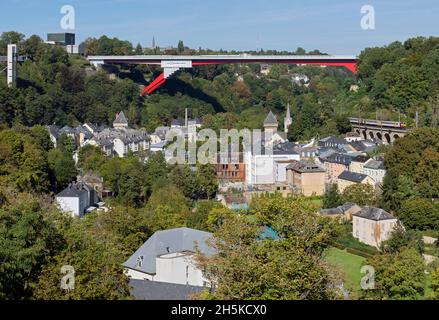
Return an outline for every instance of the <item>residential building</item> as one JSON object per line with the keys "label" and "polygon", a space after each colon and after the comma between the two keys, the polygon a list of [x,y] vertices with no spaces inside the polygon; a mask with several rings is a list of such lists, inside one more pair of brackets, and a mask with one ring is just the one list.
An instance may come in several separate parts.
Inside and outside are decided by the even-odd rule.
{"label": "residential building", "polygon": [[143,130],[137,130],[129,128],[128,122],[123,112],[116,114],[116,118],[113,124],[114,129],[110,128],[107,128],[97,133],[90,139],[80,146],[93,145],[99,147],[108,156],[126,157],[130,152],[134,154],[140,154],[141,152],[149,150],[150,144],[150,138],[147,132]]}
{"label": "residential building", "polygon": [[310,80],[308,76],[304,74],[296,73],[295,73],[291,75],[291,79],[293,83],[298,85],[301,86],[306,85],[308,84]]}
{"label": "residential building", "polygon": [[349,142],[353,142],[362,141],[363,139],[358,133],[354,132],[348,132],[345,137],[346,142],[351,143]]}
{"label": "residential building", "polygon": [[335,136],[328,136],[318,141],[318,147],[323,148],[330,148],[341,149],[342,146],[346,144],[346,141]]}
{"label": "residential building", "polygon": [[294,160],[299,161],[301,156],[294,150],[296,146],[288,141],[284,143],[280,143],[271,148],[262,148],[261,154],[253,154],[252,150],[247,150],[245,153],[246,177],[246,183],[248,186],[257,185],[271,185],[277,183],[282,183],[286,184],[286,178],[285,171],[288,161]]}
{"label": "residential building", "polygon": [[264,75],[268,75],[270,72],[270,65],[268,64],[261,64],[260,66],[261,70],[260,68],[260,73]]}
{"label": "residential building", "polygon": [[360,173],[364,174],[363,169],[366,162],[370,160],[370,157],[361,155],[360,155],[353,158],[349,166],[349,171],[353,172]]}
{"label": "residential building", "polygon": [[352,217],[355,213],[359,212],[362,208],[357,205],[353,203],[346,203],[346,204],[339,206],[335,208],[321,209],[319,213],[320,215],[328,217],[340,219],[343,223],[344,222],[352,221]]}
{"label": "residential building", "polygon": [[228,153],[218,153],[217,159],[216,170],[217,176],[219,180],[226,181],[231,181],[235,182],[237,181],[244,182],[245,178],[246,170],[244,158],[244,153],[239,152],[237,153],[230,152]]}
{"label": "residential building", "polygon": [[389,213],[380,208],[366,207],[353,215],[353,236],[363,243],[379,248],[382,242],[388,240],[390,237],[392,232],[398,223],[398,219]]}
{"label": "residential building", "polygon": [[291,164],[286,167],[287,173],[287,181],[290,186],[299,193],[300,193],[306,196],[310,196],[314,195],[321,196],[325,193],[325,169],[312,162],[303,160]]}
{"label": "residential building", "polygon": [[49,133],[49,136],[52,143],[55,149],[57,146],[57,142],[59,138],[60,134],[59,129],[57,126],[53,125],[50,125],[46,127]]}
{"label": "residential building", "polygon": [[154,233],[124,264],[125,272],[131,279],[146,280],[163,283],[167,283],[203,287],[209,286],[200,269],[196,266],[194,258],[197,249],[206,255],[210,255],[214,253],[213,249],[209,247],[206,241],[212,237],[211,233],[196,230],[187,228],[170,229]]}
{"label": "residential building", "polygon": [[348,171],[343,171],[339,176],[337,180],[338,188],[340,192],[342,192],[348,187],[355,184],[368,184],[372,186],[376,185],[375,184],[374,180],[370,177],[367,175],[359,173]]}
{"label": "residential building", "polygon": [[73,216],[82,217],[86,211],[86,209],[98,202],[97,194],[93,188],[83,183],[72,183],[65,189],[56,195],[56,201],[62,211],[70,213]]}
{"label": "residential building", "polygon": [[337,183],[338,178],[342,172],[348,170],[351,162],[354,157],[350,155],[338,153],[334,153],[329,156],[325,158],[320,157],[320,162],[323,164],[326,171],[326,183]]}
{"label": "residential building", "polygon": [[383,182],[386,172],[385,166],[383,160],[369,159],[364,165],[363,169],[363,173],[369,176],[373,179],[376,184],[383,184]]}
{"label": "residential building", "polygon": [[153,144],[158,144],[166,141],[166,136],[170,129],[170,127],[164,126],[160,126],[162,127],[157,127],[154,132],[155,133],[150,134],[150,142],[153,146]]}

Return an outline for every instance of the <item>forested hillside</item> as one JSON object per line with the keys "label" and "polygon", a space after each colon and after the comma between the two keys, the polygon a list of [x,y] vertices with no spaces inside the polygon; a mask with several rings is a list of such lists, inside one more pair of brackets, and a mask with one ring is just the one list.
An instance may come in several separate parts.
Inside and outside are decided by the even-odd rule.
{"label": "forested hillside", "polygon": [[[185,108],[189,108],[192,117],[204,117],[206,124],[216,128],[233,126],[259,128],[267,111],[272,110],[282,122],[287,104],[291,106],[293,124],[290,128],[290,138],[295,140],[309,138],[316,135],[339,133],[346,131],[346,116],[379,117],[383,119],[397,119],[399,110],[404,120],[412,124],[417,110],[420,115],[420,125],[430,126],[437,123],[437,113],[439,102],[439,38],[413,38],[403,43],[395,42],[385,47],[365,49],[360,55],[359,72],[357,76],[342,68],[329,68],[276,65],[272,66],[268,75],[261,75],[259,65],[234,65],[201,67],[181,72],[150,97],[140,98],[139,92],[160,70],[144,66],[123,66],[102,71],[94,70],[83,57],[68,56],[61,48],[46,44],[37,36],[25,37],[12,31],[2,34],[0,42],[0,53],[4,54],[8,43],[20,42],[20,53],[30,55],[31,59],[19,65],[18,72],[18,87],[10,89],[6,88],[4,76],[0,82],[0,122],[9,126],[18,123],[28,126],[39,124],[73,125],[87,121],[99,124],[110,124],[117,111],[124,110],[133,125],[143,126],[152,132],[157,126],[169,124],[172,118],[183,117]],[[158,50],[145,50],[128,42],[104,37],[87,40],[89,54],[155,54]],[[186,48],[181,41],[176,49],[170,50],[165,54],[208,54],[217,52],[201,49],[195,50]],[[291,74],[306,74],[310,79],[309,86],[295,84],[291,79]],[[267,52],[252,52],[252,54],[285,54],[289,52]],[[358,90],[349,90],[353,84],[359,85]],[[294,54],[305,54],[304,50],[299,48]]]}

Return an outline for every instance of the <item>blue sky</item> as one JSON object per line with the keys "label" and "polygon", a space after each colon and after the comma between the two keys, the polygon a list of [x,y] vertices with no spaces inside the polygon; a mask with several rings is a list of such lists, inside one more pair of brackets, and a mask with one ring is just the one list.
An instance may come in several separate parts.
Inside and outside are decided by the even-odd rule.
{"label": "blue sky", "polygon": [[[196,48],[200,47],[213,49],[242,50],[261,49],[294,50],[299,46],[309,50],[317,49],[332,54],[357,54],[366,47],[384,45],[396,40],[402,41],[412,36],[439,36],[439,0],[312,0],[160,0],[38,0],[2,0],[0,7],[0,32],[5,31],[16,30],[28,35],[37,34],[44,38],[47,32],[60,32],[61,7],[66,4],[74,6],[76,13],[76,29],[77,39],[81,41],[90,36],[98,37],[104,34],[147,46],[151,45],[153,35],[160,46],[177,45],[179,39],[183,39],[186,45]],[[360,10],[363,5],[373,5],[376,11],[376,29],[364,31],[360,26],[361,14]]]}

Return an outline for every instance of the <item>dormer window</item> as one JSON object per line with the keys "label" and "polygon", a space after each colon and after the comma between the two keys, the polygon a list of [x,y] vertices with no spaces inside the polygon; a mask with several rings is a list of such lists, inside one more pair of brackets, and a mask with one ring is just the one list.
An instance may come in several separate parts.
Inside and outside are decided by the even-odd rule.
{"label": "dormer window", "polygon": [[140,256],[137,258],[136,265],[137,268],[141,268],[143,265],[144,256],[142,256],[144,255]]}

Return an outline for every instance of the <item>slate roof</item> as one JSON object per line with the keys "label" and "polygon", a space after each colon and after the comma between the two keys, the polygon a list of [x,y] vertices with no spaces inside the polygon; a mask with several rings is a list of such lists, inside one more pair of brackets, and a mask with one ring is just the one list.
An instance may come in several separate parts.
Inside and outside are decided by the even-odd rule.
{"label": "slate roof", "polygon": [[86,186],[81,184],[74,184],[70,185],[65,189],[56,195],[58,197],[67,197],[76,198],[81,197],[84,193],[87,194]]}
{"label": "slate roof", "polygon": [[[209,255],[214,253],[213,249],[207,246],[206,241],[207,240],[212,237],[212,234],[207,232],[186,228],[176,228],[178,229],[173,229],[155,232],[124,264],[124,266],[131,269],[150,274],[156,274],[156,257],[165,254],[183,252],[187,251],[192,252],[196,252],[196,245],[204,255]],[[137,267],[137,260],[139,256],[143,256],[143,264],[141,268]]]}
{"label": "slate roof", "polygon": [[271,110],[264,121],[264,125],[269,124],[278,124],[278,122],[276,117],[272,112]]}
{"label": "slate roof", "polygon": [[353,148],[358,151],[364,151],[369,147],[367,146],[361,141],[353,141],[348,144]]}
{"label": "slate roof", "polygon": [[58,139],[60,134],[60,131],[58,127],[54,125],[49,125],[48,124],[47,129],[51,135],[53,135],[55,139]]}
{"label": "slate roof", "polygon": [[132,296],[137,300],[190,300],[192,295],[200,292],[205,288],[194,286],[177,284],[135,279],[130,279],[129,283],[131,296]]}
{"label": "slate roof", "polygon": [[384,162],[383,161],[379,161],[374,159],[370,159],[364,166],[366,168],[378,170],[385,170]]}
{"label": "slate roof", "polygon": [[303,173],[318,172],[327,172],[322,168],[316,164],[310,161],[306,161],[302,160],[303,161],[298,161],[294,163],[287,166],[286,168],[288,171],[288,169]]}
{"label": "slate roof", "polygon": [[357,205],[353,203],[346,203],[342,205],[335,208],[321,209],[320,212],[321,214],[326,215],[341,215],[353,207]]}
{"label": "slate roof", "polygon": [[352,162],[356,162],[365,163],[370,159],[371,159],[370,157],[362,155],[359,155],[352,159]]}
{"label": "slate roof", "polygon": [[128,125],[128,122],[125,116],[123,111],[122,111],[116,115],[116,118],[114,122],[113,123],[113,124],[117,124]]}
{"label": "slate roof", "polygon": [[330,145],[332,146],[337,145],[341,145],[346,144],[346,141],[342,139],[335,136],[330,136],[323,138],[319,140],[319,144],[323,144],[327,146]]}
{"label": "slate roof", "polygon": [[351,162],[354,157],[354,156],[338,153],[334,153],[327,157],[320,159],[324,162],[336,163],[346,165],[346,166],[350,165]]}
{"label": "slate roof", "polygon": [[290,142],[286,141],[288,142],[278,144],[273,147],[273,154],[281,155],[284,154],[300,154],[295,150],[297,149],[297,145],[291,142]]}
{"label": "slate roof", "polygon": [[373,207],[365,207],[357,213],[353,215],[359,217],[371,220],[380,221],[385,220],[396,219],[394,216],[382,209]]}
{"label": "slate roof", "polygon": [[338,180],[339,179],[360,183],[369,176],[363,174],[349,171],[344,171],[338,176]]}

